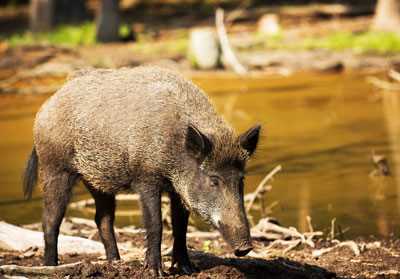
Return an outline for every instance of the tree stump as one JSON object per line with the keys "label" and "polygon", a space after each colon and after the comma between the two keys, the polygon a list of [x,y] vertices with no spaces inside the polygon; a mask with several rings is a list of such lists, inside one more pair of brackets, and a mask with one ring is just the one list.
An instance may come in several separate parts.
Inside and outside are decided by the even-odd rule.
{"label": "tree stump", "polygon": [[214,30],[210,28],[195,28],[190,33],[190,57],[194,65],[199,68],[204,70],[216,68],[219,64],[220,52],[218,40]]}
{"label": "tree stump", "polygon": [[51,29],[54,25],[55,0],[31,0],[30,11],[30,29],[34,32],[38,32],[47,31]]}
{"label": "tree stump", "polygon": [[379,0],[376,7],[372,27],[375,30],[382,31],[386,31],[400,33],[400,0]]}

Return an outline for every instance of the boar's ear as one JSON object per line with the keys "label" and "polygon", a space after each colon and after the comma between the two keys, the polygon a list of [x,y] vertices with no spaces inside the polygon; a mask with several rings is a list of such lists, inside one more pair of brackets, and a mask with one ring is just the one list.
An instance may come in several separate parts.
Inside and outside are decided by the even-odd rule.
{"label": "boar's ear", "polygon": [[198,129],[191,125],[188,126],[186,141],[186,146],[189,151],[194,154],[195,157],[202,160],[203,159],[211,152],[212,148],[212,144],[208,137],[201,133]]}
{"label": "boar's ear", "polygon": [[261,125],[255,125],[255,126],[251,128],[247,131],[241,135],[239,137],[240,146],[246,150],[248,152],[250,156],[253,154],[256,149],[259,138],[260,131],[261,129]]}

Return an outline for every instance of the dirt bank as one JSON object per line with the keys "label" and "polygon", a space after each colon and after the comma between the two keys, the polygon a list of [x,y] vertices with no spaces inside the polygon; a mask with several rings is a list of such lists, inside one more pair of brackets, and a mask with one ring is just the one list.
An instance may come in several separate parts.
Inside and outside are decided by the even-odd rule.
{"label": "dirt bank", "polygon": [[[338,241],[318,240],[313,248],[300,245],[290,251],[286,245],[279,245],[270,246],[271,242],[260,240],[255,240],[255,249],[249,256],[242,258],[235,258],[221,238],[211,239],[205,239],[189,238],[190,258],[199,271],[191,276],[178,276],[182,278],[400,278],[400,240],[359,239],[354,242],[339,242],[345,245],[338,245]],[[74,254],[64,255],[60,257],[61,264],[76,264],[51,273],[50,278],[101,278],[149,278],[150,274],[143,270],[144,234],[140,232],[135,235],[127,235],[120,232],[118,238],[120,247],[132,247],[122,254],[124,260],[112,263],[105,262],[103,255],[82,255]],[[42,251],[36,250],[23,252],[0,252],[0,272],[12,275],[21,275],[30,278],[42,278],[44,274],[16,271],[4,270],[5,266],[13,265],[22,266],[41,266]],[[172,243],[170,234],[166,233],[163,240],[164,262],[164,268],[166,278],[175,278],[180,274],[171,266],[171,258],[168,254],[168,249]],[[358,247],[359,254],[355,251],[352,243]],[[324,250],[330,247],[337,247],[332,249]],[[318,257],[317,253],[322,253]]]}
{"label": "dirt bank", "polygon": [[[206,72],[191,68],[190,64],[184,57],[165,54],[167,55],[157,57],[136,55],[132,53],[129,45],[121,44],[117,45],[97,46],[71,50],[67,48],[35,46],[11,48],[0,52],[0,94],[45,94],[54,93],[64,82],[68,75],[79,69],[90,67],[110,68],[129,67],[150,63],[171,67],[184,73],[188,76],[203,74],[209,75],[222,74],[233,75],[233,71],[221,69]],[[297,51],[273,50],[268,52],[262,51],[250,51],[242,52],[240,57],[251,70],[249,75],[282,75],[286,76],[300,71],[324,73],[337,73],[345,71],[354,71],[368,73],[375,73],[400,68],[400,56],[360,55],[349,52],[333,52],[318,50]],[[107,62],[97,62],[106,57]]]}

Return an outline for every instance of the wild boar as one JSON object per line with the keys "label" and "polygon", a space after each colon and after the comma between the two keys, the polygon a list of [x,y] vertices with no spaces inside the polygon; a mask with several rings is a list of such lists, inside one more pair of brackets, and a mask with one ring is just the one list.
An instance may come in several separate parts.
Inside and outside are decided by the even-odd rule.
{"label": "wild boar", "polygon": [[25,171],[24,192],[26,197],[30,197],[38,177],[42,180],[44,201],[43,216],[43,227],[45,244],[44,265],[57,265],[57,241],[59,230],[73,186],[81,179],[95,199],[96,210],[95,219],[108,261],[120,259],[114,233],[115,195],[121,191],[136,190],[140,197],[144,226],[146,230],[146,246],[145,267],[156,275],[162,275],[161,247],[162,231],[161,208],[161,194],[166,191],[170,197],[174,241],[173,246],[173,262],[182,273],[192,273],[194,269],[189,259],[186,244],[186,236],[189,212],[195,213],[218,229],[237,256],[246,255],[252,248],[248,222],[244,208],[243,187],[245,164],[256,149],[261,128],[258,124],[238,136],[216,111],[203,91],[176,72],[153,66],[144,66],[131,69],[87,71],[76,75],[44,103],[36,117],[34,125],[34,146]]}

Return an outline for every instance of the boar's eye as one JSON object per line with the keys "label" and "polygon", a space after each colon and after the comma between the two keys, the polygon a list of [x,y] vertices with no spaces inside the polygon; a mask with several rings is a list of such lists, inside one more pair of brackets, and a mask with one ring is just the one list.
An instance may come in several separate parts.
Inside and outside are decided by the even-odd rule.
{"label": "boar's eye", "polygon": [[210,176],[210,186],[213,187],[219,187],[220,183],[220,178],[216,176]]}

